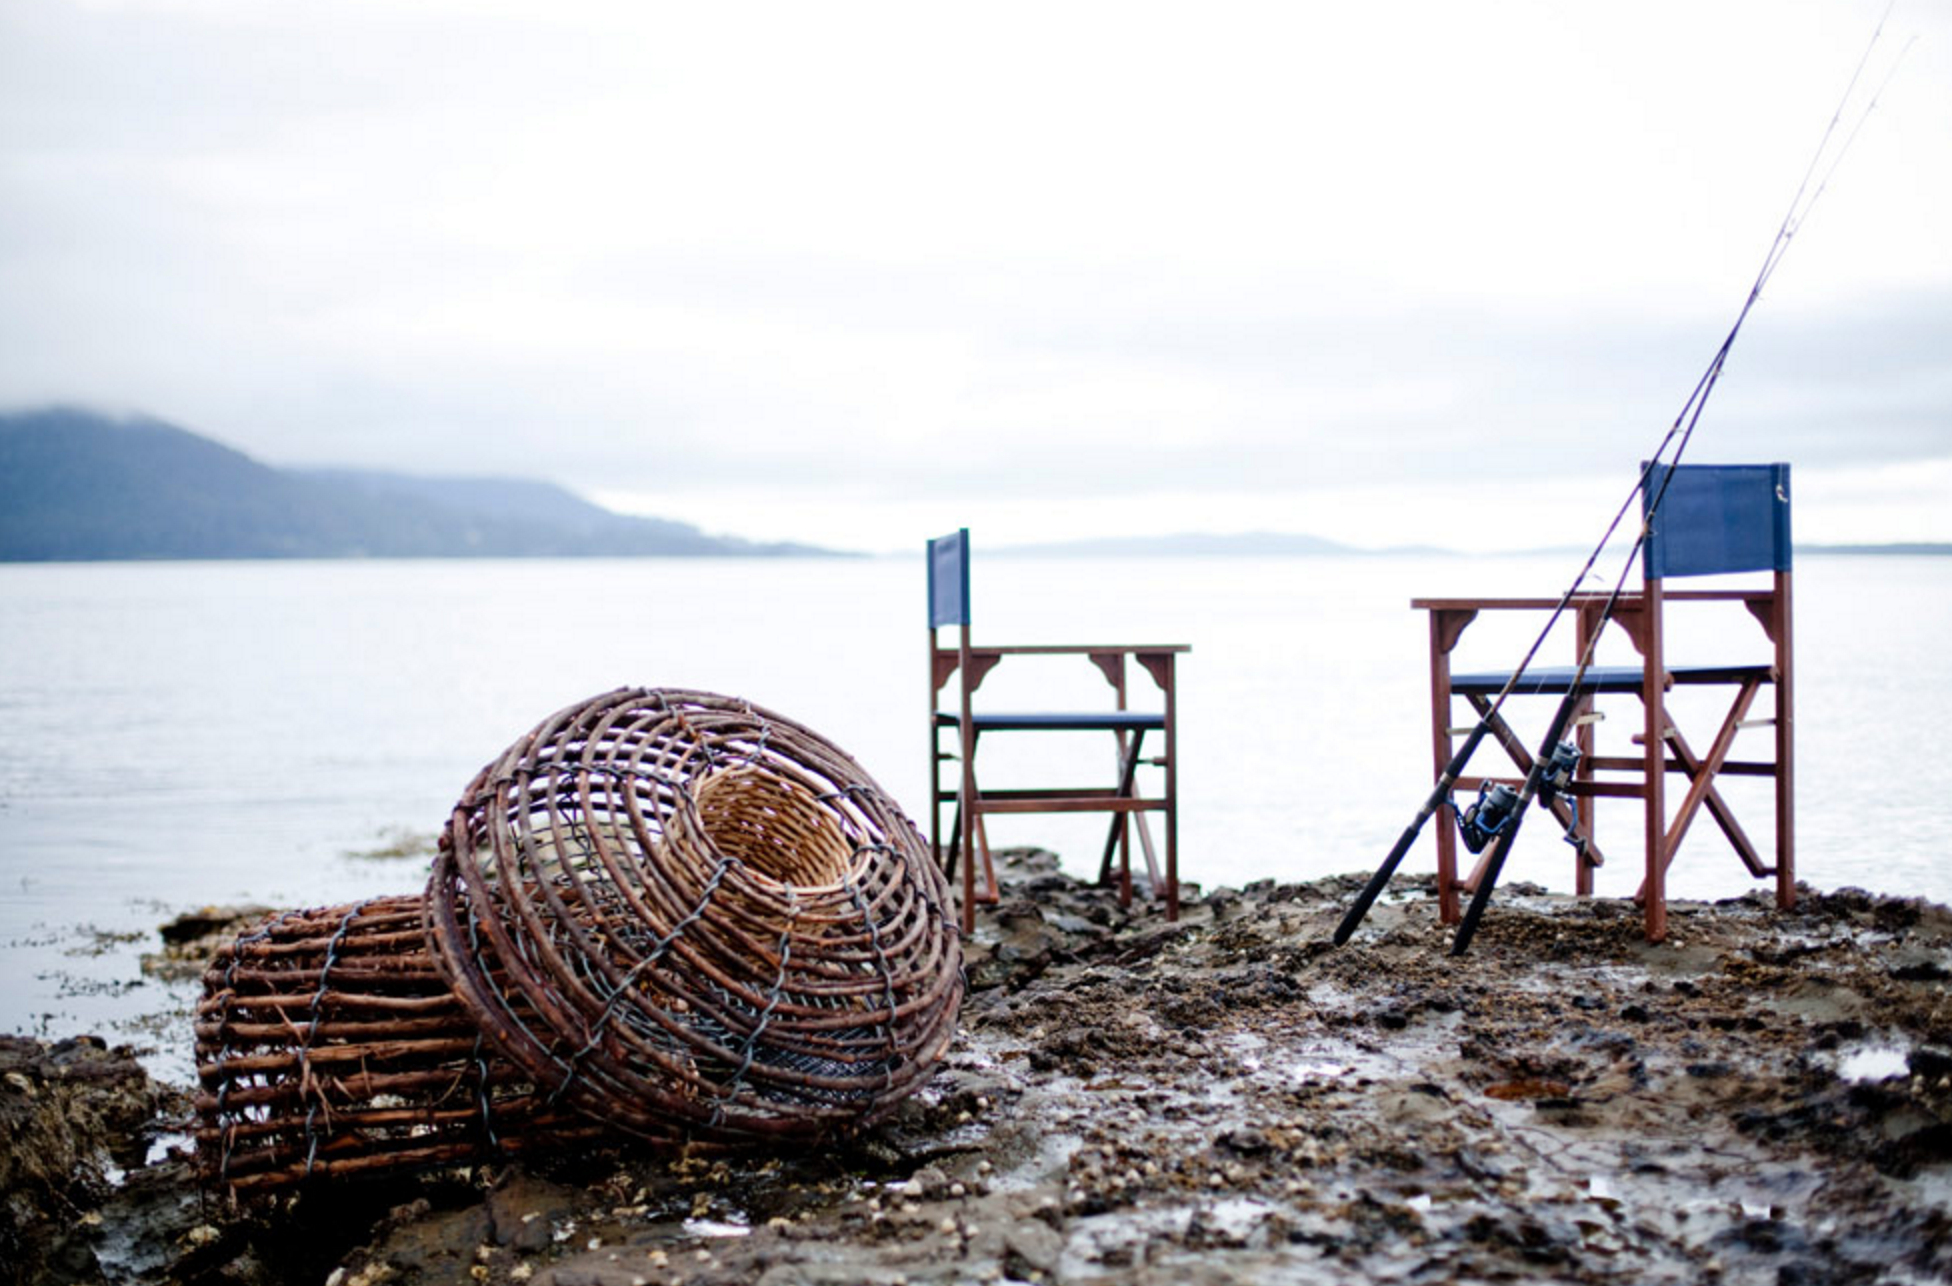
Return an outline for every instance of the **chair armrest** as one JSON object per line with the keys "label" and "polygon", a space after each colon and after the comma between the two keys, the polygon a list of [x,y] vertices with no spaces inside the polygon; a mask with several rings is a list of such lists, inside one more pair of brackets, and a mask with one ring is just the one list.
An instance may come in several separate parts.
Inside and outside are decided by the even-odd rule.
{"label": "chair armrest", "polygon": [[[1128,644],[1080,645],[971,645],[971,655],[1069,655],[1167,653],[1190,653],[1190,645],[1180,644],[1165,645],[1161,644],[1134,645]],[[939,649],[955,653],[955,648]]]}
{"label": "chair armrest", "polygon": [[[1410,605],[1413,610],[1446,611],[1520,610],[1548,610],[1558,606],[1561,600],[1554,598],[1531,597],[1527,598],[1414,598]],[[1775,597],[1775,590],[1769,587],[1700,590],[1665,590],[1662,597],[1669,601],[1688,601],[1765,602]],[[1603,605],[1610,596],[1600,592],[1583,592],[1571,596],[1565,603],[1568,608]],[[1642,591],[1624,591],[1619,597],[1620,605],[1636,605],[1644,596]]]}
{"label": "chair armrest", "polygon": [[[1561,605],[1559,598],[1527,597],[1523,598],[1414,598],[1410,605],[1413,610],[1442,611],[1524,610],[1550,610]],[[1571,596],[1564,602],[1567,608],[1603,605],[1610,596],[1604,593],[1582,592]],[[1642,597],[1638,591],[1622,593],[1619,601],[1623,604],[1631,603]]]}
{"label": "chair armrest", "polygon": [[1614,603],[1615,619],[1623,621],[1642,608],[1644,593],[1621,593],[1615,601],[1610,594],[1594,592],[1575,593],[1563,599],[1536,597],[1417,598],[1411,601],[1412,609],[1431,613],[1433,660],[1435,655],[1447,655],[1455,649],[1463,633],[1482,611],[1548,611],[1561,608],[1577,615],[1599,612],[1610,600]]}
{"label": "chair armrest", "polygon": [[[969,688],[973,691],[987,674],[1007,656],[1081,656],[1093,662],[1113,687],[1121,687],[1124,657],[1134,657],[1162,691],[1169,689],[1173,658],[1192,649],[1187,644],[1152,644],[1054,645],[1050,644],[986,645],[969,646],[971,677]],[[937,646],[934,663],[934,689],[938,692],[960,663],[959,648]]]}

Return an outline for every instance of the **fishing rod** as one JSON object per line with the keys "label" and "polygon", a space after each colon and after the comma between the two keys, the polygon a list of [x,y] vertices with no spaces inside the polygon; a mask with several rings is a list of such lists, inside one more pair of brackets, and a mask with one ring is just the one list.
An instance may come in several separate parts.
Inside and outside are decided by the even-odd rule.
{"label": "fishing rod", "polygon": [[[1644,498],[1641,524],[1595,627],[1587,638],[1576,669],[1517,796],[1498,829],[1452,947],[1453,956],[1467,950],[1528,805],[1547,785],[1547,773],[1566,763],[1555,752],[1581,696],[1581,688],[1606,622],[1614,615],[1633,562],[1644,546],[1661,502],[1740,331],[1798,230],[1824,191],[1911,44],[1907,42],[1813,190],[1810,181],[1816,176],[1883,30],[1888,6],[1842,94],[1734,323],[1579,572],[1554,605],[1538,635],[1438,777],[1430,794],[1346,913],[1333,935],[1334,945],[1344,945],[1362,922],[1431,816],[1449,803],[1451,790],[1562,615],[1590,575],[1637,497]],[[1649,493],[1647,487],[1671,445],[1675,451],[1657,491]]]}
{"label": "fishing rod", "polygon": [[[1657,491],[1647,494],[1644,489],[1659,459],[1646,462],[1634,494],[1645,495],[1642,523],[1600,614],[1599,622],[1586,639],[1578,663],[1540,745],[1540,749],[1487,854],[1468,905],[1453,939],[1450,955],[1461,956],[1468,950],[1531,800],[1558,782],[1548,774],[1562,771],[1568,785],[1578,752],[1573,747],[1569,757],[1555,753],[1563,744],[1563,734],[1581,698],[1583,681],[1594,657],[1599,636],[1617,608],[1631,566],[1648,539],[1654,519],[1684,453],[1702,409],[1720,374],[1720,366],[1750,306],[1746,304],[1701,388],[1701,396],[1675,449],[1672,465],[1664,471]],[[1760,280],[1748,304],[1759,296]]]}

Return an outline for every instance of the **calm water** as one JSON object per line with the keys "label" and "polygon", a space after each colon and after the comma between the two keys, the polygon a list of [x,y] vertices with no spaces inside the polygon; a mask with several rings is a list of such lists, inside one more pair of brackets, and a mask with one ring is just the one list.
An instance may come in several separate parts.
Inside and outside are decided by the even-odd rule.
{"label": "calm water", "polygon": [[[555,708],[623,684],[689,686],[744,696],[802,720],[848,750],[921,821],[926,808],[923,574],[919,560],[669,561],[367,562],[0,566],[0,1030],[74,1030],[172,1002],[135,967],[163,918],[208,903],[254,901],[287,908],[418,889],[425,863],[368,856],[403,836],[432,834],[474,771]],[[1428,782],[1424,619],[1406,607],[1413,594],[1556,593],[1575,560],[1438,558],[1053,561],[978,557],[975,590],[979,640],[1182,642],[1182,873],[1207,885],[1371,869],[1415,811]],[[1952,630],[1952,559],[1810,557],[1797,571],[1799,873],[1811,883],[1952,899],[1952,763],[1941,753],[1951,683],[1942,660]],[[1705,817],[1672,876],[1676,896],[1723,896],[1752,885]],[[993,840],[1050,844],[1078,871],[1092,865],[1102,832],[1089,818],[997,820]],[[1076,669],[999,670],[983,691],[1006,705],[1105,691],[1079,661]],[[1751,655],[1762,635],[1739,611],[1677,636],[1674,657]],[[1571,852],[1534,818],[1506,876],[1569,887]],[[1612,856],[1600,892],[1631,894],[1639,839],[1634,816],[1600,816]],[[1522,633],[1483,623],[1468,634],[1460,665],[1509,663],[1523,647]],[[1089,741],[1051,746],[1040,761],[1105,753]],[[1601,735],[1623,739],[1637,711],[1629,700]],[[1718,710],[1684,723],[1705,744]],[[1749,807],[1753,834],[1767,843],[1767,809]],[[1427,834],[1404,869],[1431,869]]]}

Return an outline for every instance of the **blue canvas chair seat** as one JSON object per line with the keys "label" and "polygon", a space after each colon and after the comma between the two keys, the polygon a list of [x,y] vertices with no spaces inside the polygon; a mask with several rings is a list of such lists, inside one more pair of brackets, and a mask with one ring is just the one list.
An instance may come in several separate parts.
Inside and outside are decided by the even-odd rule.
{"label": "blue canvas chair seat", "polygon": [[[1772,668],[1767,665],[1729,666],[1670,666],[1666,675],[1675,686],[1737,683],[1748,677],[1768,678]],[[1592,693],[1641,693],[1645,682],[1645,672],[1641,667],[1615,666],[1590,666],[1580,680],[1580,690]],[[1513,691],[1515,695],[1564,695],[1578,671],[1576,666],[1528,668]],[[1458,695],[1494,695],[1502,690],[1510,677],[1510,670],[1451,675],[1451,693]]]}
{"label": "blue canvas chair seat", "polygon": [[[1136,830],[1144,856],[1150,892],[1164,901],[1169,920],[1178,918],[1175,661],[1185,645],[973,645],[970,636],[969,546],[967,529],[928,543],[931,760],[931,830],[936,850],[952,873],[961,869],[963,929],[972,930],[975,904],[999,896],[984,820],[994,814],[1094,812],[1112,813],[1099,874],[1102,883],[1116,878],[1121,904],[1130,905],[1132,833]],[[1099,732],[1112,736],[1116,755],[1104,784],[1003,789],[981,786],[977,769],[978,748],[985,733]],[[986,676],[1005,660],[1039,659],[1089,660],[1114,691],[1112,709],[1058,711],[995,711],[975,709],[974,695]],[[1138,710],[1128,708],[1128,662],[1150,674],[1162,696],[1162,709]],[[1146,817],[1151,811],[1161,814],[1164,837],[1163,872]],[[954,707],[939,704],[951,677],[956,679]],[[954,645],[943,646],[937,632],[945,626],[957,629]],[[1144,752],[1148,732],[1157,734],[1159,754],[1148,758]],[[945,810],[953,810],[945,847],[943,823]],[[1141,789],[1147,776],[1159,779],[1155,791]],[[959,765],[945,784],[945,767]]]}
{"label": "blue canvas chair seat", "polygon": [[[1603,862],[1589,809],[1578,810],[1577,799],[1597,797],[1635,798],[1644,801],[1645,874],[1639,891],[1650,941],[1666,936],[1665,880],[1676,852],[1696,817],[1706,810],[1754,877],[1774,877],[1779,907],[1794,905],[1793,710],[1789,465],[1655,465],[1643,486],[1643,513],[1652,508],[1642,555],[1642,587],[1620,597],[1610,618],[1641,656],[1639,666],[1592,666],[1582,678],[1573,723],[1581,762],[1570,788],[1548,804],[1575,842],[1577,893],[1591,894],[1594,869]],[[1429,616],[1433,760],[1440,780],[1452,757],[1457,698],[1488,723],[1489,740],[1506,751],[1520,776],[1531,770],[1534,756],[1494,704],[1511,671],[1451,672],[1451,657],[1466,629],[1481,612],[1552,610],[1560,600],[1533,598],[1431,598],[1412,601]],[[1666,664],[1664,616],[1669,607],[1715,602],[1740,604],[1761,626],[1770,647],[1761,658],[1726,664]],[[1765,861],[1715,783],[1720,776],[1766,777],[1774,781],[1774,863]],[[1727,712],[1710,740],[1698,751],[1675,723],[1666,696],[1675,687],[1732,688]],[[1628,694],[1638,697],[1643,716],[1630,754],[1599,754],[1594,726],[1598,698]],[[1485,865],[1460,880],[1456,866],[1457,833],[1446,825],[1437,834],[1440,915],[1449,924],[1460,919],[1460,894],[1475,890]],[[1605,624],[1606,594],[1580,592],[1568,600],[1576,654],[1584,654]],[[1578,667],[1527,668],[1511,694],[1564,696]],[[1668,590],[1669,578],[1767,572],[1769,584],[1752,588]],[[1738,733],[1759,727],[1773,728],[1773,754],[1749,760],[1731,757]],[[1769,718],[1752,719],[1749,715],[1764,688],[1774,694]],[[1459,776],[1455,787],[1465,793],[1502,778]],[[1666,782],[1676,775],[1686,781],[1677,806],[1670,811]]]}
{"label": "blue canvas chair seat", "polygon": [[[1164,714],[1141,711],[1116,710],[1100,712],[1042,713],[1000,712],[975,712],[972,716],[974,726],[979,730],[1114,731],[1121,730],[1139,732],[1164,729]],[[957,727],[961,719],[956,711],[938,710],[935,717],[939,727]]]}

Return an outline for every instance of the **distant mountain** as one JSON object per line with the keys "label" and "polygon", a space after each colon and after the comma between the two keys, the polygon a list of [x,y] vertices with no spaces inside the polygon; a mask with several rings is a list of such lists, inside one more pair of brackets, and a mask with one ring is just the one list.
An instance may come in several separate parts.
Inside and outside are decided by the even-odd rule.
{"label": "distant mountain", "polygon": [[740,541],[707,535],[688,523],[616,514],[552,483],[516,479],[427,476],[347,469],[304,469],[291,473],[390,506],[417,506],[465,516],[474,524],[489,523],[501,528],[503,536],[547,554],[606,553],[684,555],[716,555],[755,552],[816,552],[807,547],[783,546],[756,547]]}
{"label": "distant mountain", "polygon": [[1172,535],[1098,538],[1074,541],[1001,547],[988,551],[994,555],[1077,557],[1256,556],[1403,554],[1444,552],[1431,547],[1421,546],[1373,550],[1346,545],[1324,538],[1302,534],[1254,533],[1227,535],[1185,533]]}
{"label": "distant mountain", "polygon": [[[1108,537],[1075,541],[993,547],[985,550],[986,557],[1003,556],[1096,558],[1197,556],[1204,557],[1364,556],[1397,555],[1436,557],[1463,557],[1456,550],[1430,545],[1409,545],[1378,548],[1351,546],[1324,538],[1302,534],[1252,533],[1233,535],[1186,533],[1161,536]],[[1917,542],[1893,544],[1853,544],[1795,545],[1796,555],[1851,555],[1952,556],[1952,543]],[[1590,550],[1574,545],[1470,554],[1474,558],[1564,557],[1570,560],[1590,554]],[[1625,552],[1623,546],[1609,549],[1609,556]]]}
{"label": "distant mountain", "polygon": [[1873,556],[1881,555],[1904,556],[1952,556],[1952,543],[1938,542],[1901,542],[1881,544],[1846,544],[1794,545],[1795,554]]}
{"label": "distant mountain", "polygon": [[799,544],[760,544],[708,535],[687,524],[615,514],[550,483],[510,479],[421,477],[345,469],[279,470],[181,428],[150,418],[117,419],[82,410],[52,409],[0,416],[0,561],[266,558],[808,554],[828,552]]}

